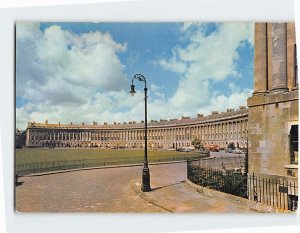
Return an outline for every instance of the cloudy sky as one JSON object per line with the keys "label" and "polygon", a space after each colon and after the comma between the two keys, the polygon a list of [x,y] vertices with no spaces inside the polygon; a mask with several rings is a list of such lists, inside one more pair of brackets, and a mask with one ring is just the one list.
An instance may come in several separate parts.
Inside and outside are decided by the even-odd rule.
{"label": "cloudy sky", "polygon": [[133,98],[129,93],[131,81],[134,74],[141,73],[146,77],[149,91],[148,106],[148,119],[157,120],[161,119],[180,118],[184,116],[195,117],[197,113],[210,114],[213,110],[224,111],[228,108],[237,108],[241,105],[246,105],[247,98],[251,95],[253,88],[253,53],[254,25],[250,23],[17,23],[16,34],[16,123],[18,129],[26,129],[28,121],[43,122],[47,120],[51,123],[91,123],[95,120],[99,124],[106,122],[142,121],[144,117],[143,83],[135,82],[137,93]]}

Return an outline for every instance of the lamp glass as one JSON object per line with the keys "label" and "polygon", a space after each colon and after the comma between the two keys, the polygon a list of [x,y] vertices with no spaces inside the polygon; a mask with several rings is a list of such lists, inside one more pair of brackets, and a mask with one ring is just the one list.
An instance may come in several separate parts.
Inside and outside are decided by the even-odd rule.
{"label": "lamp glass", "polygon": [[136,93],[134,88],[135,86],[136,85],[131,85],[131,89],[130,92],[131,96],[134,96],[135,92]]}

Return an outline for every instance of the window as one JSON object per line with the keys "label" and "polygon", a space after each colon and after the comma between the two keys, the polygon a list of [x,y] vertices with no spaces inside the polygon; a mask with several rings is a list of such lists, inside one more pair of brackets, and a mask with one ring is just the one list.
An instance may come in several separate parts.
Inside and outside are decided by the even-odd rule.
{"label": "window", "polygon": [[290,132],[290,148],[291,164],[298,164],[298,125],[292,125]]}

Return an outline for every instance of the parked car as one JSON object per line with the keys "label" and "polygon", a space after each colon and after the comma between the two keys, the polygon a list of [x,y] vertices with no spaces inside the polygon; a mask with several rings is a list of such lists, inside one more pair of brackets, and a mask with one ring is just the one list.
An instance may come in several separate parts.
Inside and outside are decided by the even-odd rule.
{"label": "parked car", "polygon": [[240,149],[236,149],[232,152],[238,154],[242,154],[243,153]]}
{"label": "parked car", "polygon": [[184,152],[188,152],[196,150],[195,149],[195,147],[193,146],[184,146],[186,147],[182,147],[180,151]]}
{"label": "parked car", "polygon": [[220,148],[219,147],[218,145],[210,144],[212,145],[208,145],[207,148],[208,150],[214,152],[218,152]]}
{"label": "parked car", "polygon": [[166,150],[171,151],[175,151],[177,149],[173,148],[169,148]]}
{"label": "parked car", "polygon": [[182,148],[181,151],[184,152],[190,152],[192,150],[188,148]]}

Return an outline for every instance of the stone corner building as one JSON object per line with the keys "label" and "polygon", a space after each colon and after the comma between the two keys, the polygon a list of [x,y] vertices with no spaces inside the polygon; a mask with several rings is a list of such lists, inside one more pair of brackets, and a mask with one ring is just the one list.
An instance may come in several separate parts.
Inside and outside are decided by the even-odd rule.
{"label": "stone corner building", "polygon": [[249,115],[248,131],[249,149],[249,173],[264,175],[271,175],[289,178],[298,177],[298,90],[295,27],[295,23],[255,23],[255,64],[254,91],[253,96],[248,99]]}

